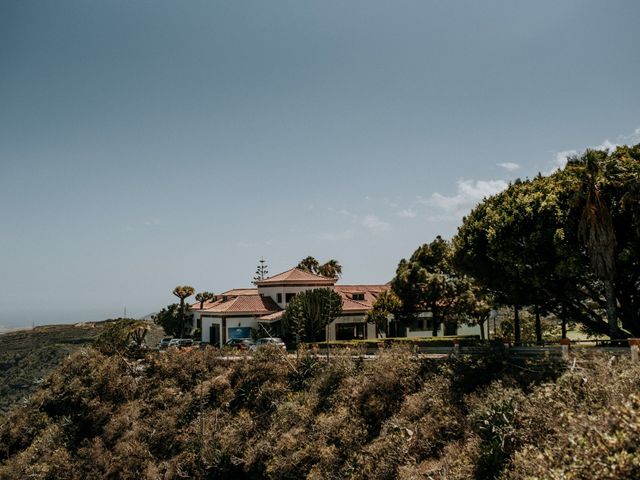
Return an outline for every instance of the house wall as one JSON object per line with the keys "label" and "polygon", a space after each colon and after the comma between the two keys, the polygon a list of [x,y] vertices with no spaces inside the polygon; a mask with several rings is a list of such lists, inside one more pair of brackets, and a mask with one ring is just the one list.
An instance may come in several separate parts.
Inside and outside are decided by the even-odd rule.
{"label": "house wall", "polygon": [[[286,293],[292,293],[297,294],[301,292],[318,288],[328,288],[326,287],[297,285],[291,286],[282,286],[259,286],[258,289],[259,294],[271,297],[281,308],[285,309],[287,305],[286,302]],[[282,302],[277,302],[277,295],[279,292],[282,296]]]}
{"label": "house wall", "polygon": [[[253,328],[257,328],[258,324],[254,316],[227,316],[223,317],[215,316],[209,316],[205,314],[202,317],[202,342],[211,343],[210,334],[210,327],[215,324],[220,325],[221,331],[220,347],[230,338],[230,329],[246,327]],[[224,322],[226,324],[224,330],[222,326]],[[227,321],[223,322],[223,318]]]}
{"label": "house wall", "polygon": [[366,323],[366,315],[362,314],[356,314],[352,315],[343,315],[337,318],[327,326],[326,333],[328,341],[333,341],[337,339],[336,329],[336,325],[340,324],[365,323],[365,331],[364,338],[367,339],[376,338],[375,324],[371,323]]}

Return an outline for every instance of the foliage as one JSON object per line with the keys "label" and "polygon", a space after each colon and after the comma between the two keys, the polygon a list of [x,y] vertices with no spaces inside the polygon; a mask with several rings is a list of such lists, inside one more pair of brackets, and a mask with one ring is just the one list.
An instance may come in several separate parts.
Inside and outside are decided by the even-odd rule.
{"label": "foliage", "polygon": [[179,298],[180,302],[179,316],[180,324],[180,330],[179,337],[183,338],[185,328],[186,310],[189,306],[185,304],[185,299],[194,294],[195,290],[193,287],[185,285],[186,286],[176,286],[173,291],[173,295]]}
{"label": "foliage", "polygon": [[195,300],[200,303],[200,308],[201,310],[204,306],[204,302],[205,303],[212,300],[215,296],[215,294],[211,292],[205,292],[207,291],[203,292],[196,293]]}
{"label": "foliage", "polygon": [[[164,308],[153,317],[154,323],[162,327],[166,334],[177,338],[181,337],[183,325],[180,314],[181,309],[179,304],[171,304]],[[190,306],[186,304],[185,309],[185,314],[189,315]]]}
{"label": "foliage", "polygon": [[362,361],[348,353],[334,352],[329,362],[303,349],[297,358],[286,359],[276,351],[264,350],[241,361],[229,361],[216,349],[156,352],[137,362],[87,349],[66,360],[30,399],[0,420],[0,478],[266,478],[439,479],[496,478],[523,479],[638,478],[637,450],[640,403],[637,387],[640,365],[624,359],[611,360],[606,356],[578,357],[568,370],[550,360],[519,361],[505,355],[500,348],[480,358],[455,357],[440,361],[417,358],[404,349],[384,350],[376,361]]}
{"label": "foliage", "polygon": [[[505,191],[484,200],[463,221],[454,240],[453,264],[490,291],[498,302],[515,306],[532,305],[544,313],[550,311],[566,320],[580,322],[591,331],[612,335],[640,335],[640,225],[639,212],[640,145],[633,147],[618,147],[613,153],[587,151],[582,156],[571,159],[565,168],[549,176],[514,182]],[[606,313],[610,321],[602,321]]]}
{"label": "foliage", "polygon": [[435,240],[418,248],[412,255],[409,260],[402,259],[399,264],[394,278],[391,283],[393,290],[401,301],[401,310],[398,316],[399,320],[406,322],[414,317],[418,312],[427,311],[431,313],[433,325],[432,334],[436,336],[441,325],[446,322],[456,322],[464,317],[466,313],[473,307],[473,299],[470,282],[455,270],[451,262],[452,248],[449,242],[437,236]]}
{"label": "foliage", "polygon": [[318,260],[311,256],[308,256],[299,262],[296,268],[318,275],[338,280],[342,275],[342,267],[338,261],[334,259],[329,260],[323,264],[320,264]]}
{"label": "foliage", "polygon": [[283,315],[282,322],[283,328],[290,334],[294,335],[302,341],[315,341],[324,330],[325,327],[341,314],[342,310],[342,298],[330,288],[320,288],[305,291],[296,295],[288,305]]}
{"label": "foliage", "polygon": [[150,325],[146,322],[142,320],[129,319],[121,318],[108,323],[102,332],[96,339],[94,345],[99,351],[105,354],[125,353],[131,343],[138,349],[142,347],[146,334],[150,329]]}
{"label": "foliage", "polygon": [[402,310],[402,303],[398,296],[392,291],[384,291],[374,302],[372,310],[368,311],[366,319],[367,323],[375,323],[378,336],[382,333],[387,334],[388,319],[390,315],[399,315]]}
{"label": "foliage", "polygon": [[256,270],[252,283],[255,285],[259,281],[264,280],[268,275],[268,267],[264,258],[261,258],[257,267]]}

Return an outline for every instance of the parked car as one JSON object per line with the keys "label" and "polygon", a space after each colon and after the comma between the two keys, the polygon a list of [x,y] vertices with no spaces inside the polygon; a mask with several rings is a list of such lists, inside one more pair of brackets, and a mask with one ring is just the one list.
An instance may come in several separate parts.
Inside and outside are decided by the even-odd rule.
{"label": "parked car", "polygon": [[163,350],[167,348],[172,339],[172,337],[165,337],[161,339],[162,340],[158,343],[157,347],[159,350]]}
{"label": "parked car", "polygon": [[276,337],[267,337],[258,339],[256,343],[249,348],[254,351],[264,347],[268,345],[275,347],[280,348],[286,351],[286,345],[284,341],[280,338]]}
{"label": "parked car", "polygon": [[248,350],[256,344],[252,339],[246,338],[233,338],[228,340],[225,344],[226,348],[227,347],[233,348],[241,350]]}
{"label": "parked car", "polygon": [[168,343],[168,348],[175,347],[180,348],[191,347],[194,343],[193,339],[173,339]]}

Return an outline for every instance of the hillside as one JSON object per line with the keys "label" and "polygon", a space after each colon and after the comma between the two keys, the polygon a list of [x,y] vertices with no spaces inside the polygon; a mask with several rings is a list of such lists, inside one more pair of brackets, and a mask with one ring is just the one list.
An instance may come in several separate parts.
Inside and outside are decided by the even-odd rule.
{"label": "hillside", "polygon": [[82,350],[64,362],[29,400],[0,421],[0,478],[77,479],[119,478],[132,479],[214,478],[219,479],[471,479],[549,479],[639,479],[640,397],[637,381],[640,365],[596,355],[567,365],[545,360],[524,363],[513,360],[497,347],[480,360],[454,358],[444,361],[419,359],[402,350],[393,349],[372,362],[337,353],[329,361],[302,353],[298,359],[286,359],[277,351],[263,351],[239,361],[227,361],[215,349],[150,353],[145,360],[128,360],[121,356],[106,357],[92,349]]}
{"label": "hillside", "polygon": [[[81,348],[89,346],[103,329],[104,322],[89,322],[87,323],[40,326],[30,329],[12,331],[0,335],[0,416],[8,411],[14,404],[32,393],[43,380],[67,357]],[[149,342],[159,337],[158,328],[154,326]]]}

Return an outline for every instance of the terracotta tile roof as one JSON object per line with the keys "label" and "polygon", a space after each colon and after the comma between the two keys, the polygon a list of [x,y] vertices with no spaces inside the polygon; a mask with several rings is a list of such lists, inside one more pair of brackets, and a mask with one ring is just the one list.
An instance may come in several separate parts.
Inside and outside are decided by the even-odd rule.
{"label": "terracotta tile roof", "polygon": [[341,295],[343,302],[342,309],[343,313],[365,313],[373,307],[371,305],[360,301],[356,301],[349,298]]}
{"label": "terracotta tile roof", "polygon": [[335,279],[313,274],[297,268],[294,268],[287,271],[257,282],[257,286],[266,286],[283,284],[292,285],[316,285],[331,286],[335,284]]}
{"label": "terracotta tile roof", "polygon": [[[216,300],[214,301],[207,301],[203,303],[203,306],[201,310],[200,306],[200,302],[196,302],[190,305],[192,311],[193,310],[201,311],[209,309],[221,302],[221,300]],[[221,298],[218,295],[217,298]]]}
{"label": "terracotta tile roof", "polygon": [[256,319],[260,322],[273,322],[281,320],[284,313],[284,310],[282,310],[277,312],[262,316]]}
{"label": "terracotta tile roof", "polygon": [[240,295],[226,301],[222,301],[218,302],[210,308],[206,310],[206,313],[213,313],[217,314],[226,313],[256,315],[263,315],[279,311],[280,307],[275,303],[271,297],[258,295]]}
{"label": "terracotta tile roof", "polygon": [[[346,304],[348,300],[357,304],[366,306],[366,311],[370,310],[380,294],[390,289],[390,285],[337,285],[333,288],[335,292],[341,295]],[[365,297],[361,300],[353,300],[353,294],[363,294]],[[351,309],[355,309],[355,305],[349,303]],[[345,311],[348,308],[342,307]]]}
{"label": "terracotta tile roof", "polygon": [[240,288],[238,289],[232,289],[222,293],[219,295],[228,296],[252,295],[254,295],[258,294],[257,288]]}

